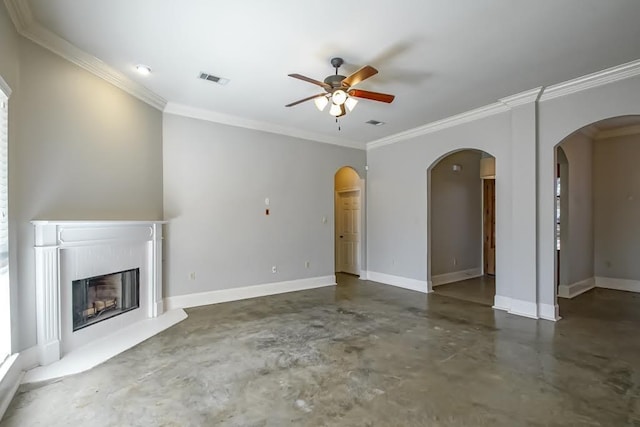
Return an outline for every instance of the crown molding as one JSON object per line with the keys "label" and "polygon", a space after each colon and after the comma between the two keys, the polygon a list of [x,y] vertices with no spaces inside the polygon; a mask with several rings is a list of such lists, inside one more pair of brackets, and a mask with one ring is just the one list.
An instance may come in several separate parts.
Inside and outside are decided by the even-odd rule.
{"label": "crown molding", "polygon": [[486,117],[508,111],[510,109],[505,104],[498,102],[443,119],[436,121],[405,131],[386,137],[370,142],[366,144],[366,149],[369,150],[377,148],[413,138],[470,122]]}
{"label": "crown molding", "polygon": [[164,109],[164,113],[182,116],[237,127],[277,134],[318,142],[364,150],[364,143],[333,137],[283,126],[275,125],[270,123],[242,118],[240,117],[219,113],[209,110],[189,106],[172,102],[168,102]]}
{"label": "crown molding", "polygon": [[627,136],[640,134],[640,125],[634,125],[630,126],[608,130],[600,131],[595,134],[594,139],[599,140],[607,139],[617,137]]}
{"label": "crown molding", "polygon": [[547,87],[539,100],[544,101],[567,95],[621,80],[640,75],[640,59],[597,72],[574,79],[558,84]]}
{"label": "crown molding", "polygon": [[27,2],[23,0],[5,0],[5,4],[11,19],[19,34],[110,83],[153,107],[162,111],[166,105],[167,101],[149,89],[126,76],[95,57],[85,52],[42,26],[34,19]]}
{"label": "crown molding", "polygon": [[506,105],[510,108],[513,108],[538,101],[544,90],[544,87],[537,87],[537,88],[529,90],[507,97],[500,99],[500,102]]}

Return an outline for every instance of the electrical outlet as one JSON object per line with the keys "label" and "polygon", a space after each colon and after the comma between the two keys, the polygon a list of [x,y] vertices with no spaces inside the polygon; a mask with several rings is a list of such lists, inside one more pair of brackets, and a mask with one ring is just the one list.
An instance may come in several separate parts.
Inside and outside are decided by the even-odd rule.
{"label": "electrical outlet", "polygon": [[310,261],[306,261],[305,264],[305,268],[309,269],[310,267]]}
{"label": "electrical outlet", "polygon": [[275,266],[272,266],[272,273],[277,273],[277,266],[273,265]]}
{"label": "electrical outlet", "polygon": [[189,279],[192,280],[196,280],[196,274],[195,272],[191,272],[189,275]]}
{"label": "electrical outlet", "polygon": [[453,265],[453,266],[457,266],[457,258],[455,257],[454,256],[452,261]]}

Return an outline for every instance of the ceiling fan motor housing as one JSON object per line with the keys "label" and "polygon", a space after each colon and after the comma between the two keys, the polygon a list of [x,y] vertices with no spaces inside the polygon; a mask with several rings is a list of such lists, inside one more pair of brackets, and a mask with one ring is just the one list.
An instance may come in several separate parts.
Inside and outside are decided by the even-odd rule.
{"label": "ceiling fan motor housing", "polygon": [[345,76],[335,74],[337,75],[331,75],[325,78],[324,81],[326,84],[330,85],[333,89],[337,89],[342,88],[342,81],[347,77]]}

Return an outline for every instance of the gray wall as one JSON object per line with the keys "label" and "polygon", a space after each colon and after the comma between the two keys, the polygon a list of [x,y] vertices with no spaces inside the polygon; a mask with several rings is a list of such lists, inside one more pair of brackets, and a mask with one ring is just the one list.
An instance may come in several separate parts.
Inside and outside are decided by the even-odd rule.
{"label": "gray wall", "polygon": [[640,134],[594,141],[593,147],[594,171],[594,230],[595,244],[594,259],[596,276],[621,279],[640,280],[640,264],[637,257],[640,252],[640,169],[637,164],[640,157]]}
{"label": "gray wall", "polygon": [[[166,296],[172,296],[334,274],[334,175],[341,166],[352,166],[364,178],[365,151],[324,144],[167,114],[164,118],[164,217],[171,221],[166,227],[165,276]],[[265,200],[270,198],[270,216],[265,215]],[[270,271],[273,265],[279,267],[276,275]],[[307,260],[311,262],[308,270],[304,265]],[[189,276],[193,271],[196,278],[192,281]],[[322,224],[323,215],[328,221]]]}
{"label": "gray wall", "polygon": [[[445,157],[431,170],[431,268],[432,276],[475,268],[481,268],[482,220],[482,197],[480,173],[480,163],[481,151],[464,150]],[[457,173],[451,170],[454,164],[460,165],[463,169]]]}
{"label": "gray wall", "polygon": [[162,215],[162,113],[99,78],[16,34],[3,6],[0,15],[2,34],[0,71],[14,91],[10,101],[10,160],[9,191],[11,240],[12,338],[14,352],[36,344],[33,240],[32,219],[160,219]]}
{"label": "gray wall", "polygon": [[565,267],[569,270],[561,273],[561,277],[566,279],[567,284],[575,283],[593,277],[594,269],[594,247],[592,185],[592,140],[579,132],[570,136],[560,144],[567,158],[568,164],[568,191],[565,195],[568,199],[568,231],[565,244],[561,246],[561,259],[566,256],[567,266],[561,261],[561,267]]}

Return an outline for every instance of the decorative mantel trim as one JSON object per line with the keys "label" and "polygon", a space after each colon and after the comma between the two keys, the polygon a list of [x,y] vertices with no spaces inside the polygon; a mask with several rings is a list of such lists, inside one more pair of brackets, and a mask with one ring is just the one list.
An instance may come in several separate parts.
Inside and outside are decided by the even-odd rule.
{"label": "decorative mantel trim", "polygon": [[162,225],[167,221],[54,221],[38,220],[32,222],[35,228],[35,262],[37,339],[38,357],[40,365],[47,365],[61,359],[61,340],[63,336],[61,316],[60,250],[77,247],[107,245],[118,242],[150,242],[150,251],[146,264],[148,279],[146,284],[140,284],[147,286],[146,318],[155,318],[163,313],[162,284]]}

